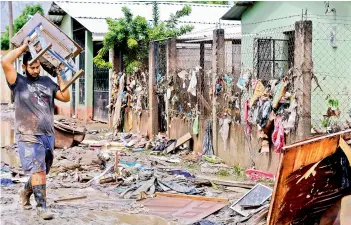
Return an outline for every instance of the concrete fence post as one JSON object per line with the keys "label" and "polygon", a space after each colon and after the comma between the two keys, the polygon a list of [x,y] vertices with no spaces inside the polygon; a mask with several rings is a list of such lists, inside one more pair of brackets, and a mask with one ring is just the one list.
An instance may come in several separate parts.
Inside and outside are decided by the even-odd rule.
{"label": "concrete fence post", "polygon": [[217,118],[217,98],[215,94],[216,86],[217,79],[219,75],[223,73],[225,64],[225,46],[224,33],[224,29],[217,29],[213,31],[212,57],[212,90],[213,94],[212,101],[212,117],[213,121],[212,130],[214,154],[218,155],[217,135],[218,131],[217,126],[218,123]]}
{"label": "concrete fence post", "polygon": [[295,23],[295,38],[294,61],[294,73],[295,77],[294,82],[294,86],[296,91],[297,105],[297,113],[298,117],[297,124],[297,128],[295,137],[296,141],[308,138],[311,133],[311,83],[313,63],[312,62],[312,21],[299,21]]}
{"label": "concrete fence post", "polygon": [[[167,55],[166,53],[167,61],[166,59],[167,64],[166,68],[167,82],[168,82],[173,79],[173,82],[175,82],[177,65],[177,58],[176,39],[174,38],[170,38],[167,42],[167,49],[166,47]],[[169,126],[171,122],[169,109],[170,111],[170,101],[167,97],[167,93],[166,92],[164,99],[165,99],[166,111],[167,130],[167,134],[169,138],[170,136],[170,131]]]}
{"label": "concrete fence post", "polygon": [[[114,73],[116,66],[115,68],[114,52],[114,48],[110,49],[109,50],[109,61],[112,65],[112,68],[109,69],[109,95],[108,104],[112,103],[111,102],[113,92],[112,88],[113,80],[112,82],[113,77],[113,73]],[[112,129],[113,125],[112,118],[112,116],[109,109],[108,113],[109,123],[109,128]]]}
{"label": "concrete fence post", "polygon": [[149,50],[149,91],[148,89],[149,95],[149,122],[148,133],[150,138],[151,138],[155,135],[157,135],[158,129],[158,108],[157,104],[156,87],[156,54],[158,43],[157,41],[154,41],[150,43]]}

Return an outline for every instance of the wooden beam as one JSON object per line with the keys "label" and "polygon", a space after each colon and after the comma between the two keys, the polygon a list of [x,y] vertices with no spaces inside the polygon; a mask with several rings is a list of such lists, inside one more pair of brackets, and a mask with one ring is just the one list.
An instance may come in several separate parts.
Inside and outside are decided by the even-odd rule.
{"label": "wooden beam", "polygon": [[64,87],[61,91],[63,92],[71,85],[81,76],[84,74],[84,69],[83,71],[82,69],[78,71],[74,76],[75,77],[70,78],[72,79],[68,81],[67,84],[66,83]]}
{"label": "wooden beam", "polygon": [[167,147],[165,151],[167,152],[165,153],[169,153],[171,152],[178,147],[184,143],[192,138],[191,134],[189,133],[187,133],[187,134],[178,139],[176,142]]}

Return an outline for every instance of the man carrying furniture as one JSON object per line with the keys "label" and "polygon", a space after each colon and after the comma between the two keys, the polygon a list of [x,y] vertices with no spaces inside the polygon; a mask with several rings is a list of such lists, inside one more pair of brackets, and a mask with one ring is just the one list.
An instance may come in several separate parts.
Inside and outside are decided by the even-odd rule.
{"label": "man carrying furniture", "polygon": [[[22,46],[9,52],[0,60],[9,86],[14,96],[16,136],[16,141],[18,146],[21,163],[25,173],[30,174],[30,178],[23,189],[19,191],[22,204],[24,209],[31,209],[30,201],[30,197],[33,192],[37,205],[37,214],[44,219],[52,219],[53,215],[46,210],[46,177],[53,162],[54,136],[54,99],[66,102],[70,101],[70,94],[68,88],[63,92],[64,83],[58,71],[57,76],[58,85],[47,76],[40,76],[40,61],[38,60],[29,65],[28,62],[33,58],[28,50],[29,38],[25,38]],[[23,54],[23,67],[24,75],[17,73],[13,65],[14,61]]]}

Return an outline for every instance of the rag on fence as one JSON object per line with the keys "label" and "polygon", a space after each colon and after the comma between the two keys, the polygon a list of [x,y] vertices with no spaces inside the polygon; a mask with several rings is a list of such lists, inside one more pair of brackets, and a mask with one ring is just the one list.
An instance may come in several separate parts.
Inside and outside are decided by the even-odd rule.
{"label": "rag on fence", "polygon": [[206,124],[206,129],[204,138],[203,143],[203,154],[206,155],[214,155],[213,151],[212,136],[212,127],[211,122],[209,119]]}

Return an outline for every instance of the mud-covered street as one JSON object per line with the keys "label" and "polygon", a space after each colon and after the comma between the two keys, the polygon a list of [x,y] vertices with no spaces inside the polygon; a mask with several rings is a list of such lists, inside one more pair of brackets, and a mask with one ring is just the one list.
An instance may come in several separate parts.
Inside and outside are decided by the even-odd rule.
{"label": "mud-covered street", "polygon": [[[31,198],[32,210],[23,210],[20,204],[18,191],[24,184],[28,178],[21,168],[16,144],[14,143],[13,124],[13,109],[9,106],[4,106],[1,112],[2,117],[1,160],[1,180],[8,178],[13,182],[1,184],[1,217],[4,224],[128,224],[132,225],[145,224],[238,224],[244,218],[229,207],[253,187],[255,182],[247,180],[242,169],[230,167],[222,163],[219,158],[213,158],[219,162],[200,161],[198,156],[190,152],[186,144],[174,153],[170,154],[156,153],[150,150],[165,137],[155,140],[149,140],[140,134],[118,134],[114,136],[107,128],[106,124],[93,122],[86,124],[87,132],[83,142],[76,146],[63,149],[55,149],[55,159],[51,170],[47,177],[47,188],[48,208],[56,217],[51,221],[42,221],[36,214],[34,197]],[[179,216],[182,207],[176,208],[175,203],[171,204],[169,213],[162,213],[154,208],[144,204],[145,199],[155,197],[157,193],[164,192],[186,196],[196,196],[227,201],[217,209],[211,210],[202,215],[203,212],[197,212],[192,216],[199,216],[199,220],[194,222],[190,216]],[[93,178],[101,174],[115,163],[115,155],[118,155],[119,165],[119,172],[107,172],[104,177]],[[239,181],[236,183],[223,185],[215,184],[225,182]],[[272,187],[272,181],[266,180],[265,184]],[[147,183],[153,182],[153,187],[148,187]],[[106,183],[100,182],[105,177]],[[161,202],[158,207],[163,207]]]}

